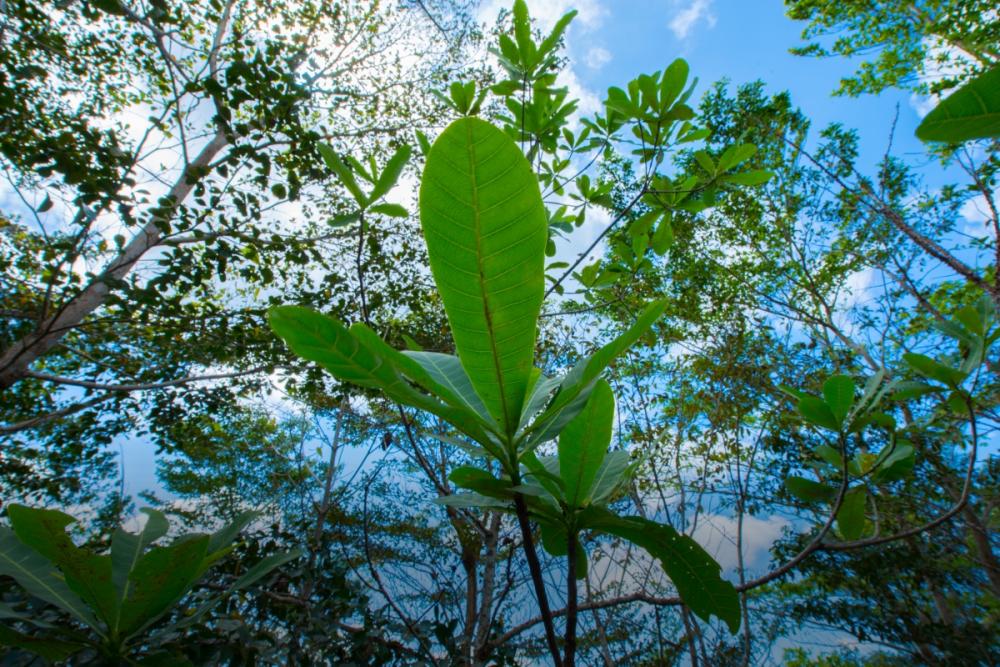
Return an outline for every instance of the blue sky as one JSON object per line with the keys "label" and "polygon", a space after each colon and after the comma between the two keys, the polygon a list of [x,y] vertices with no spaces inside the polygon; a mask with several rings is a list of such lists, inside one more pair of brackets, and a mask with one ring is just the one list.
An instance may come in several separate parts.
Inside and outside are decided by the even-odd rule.
{"label": "blue sky", "polygon": [[[685,58],[700,81],[696,96],[705,92],[713,82],[726,77],[736,84],[762,79],[771,93],[789,89],[793,100],[812,119],[816,130],[836,121],[859,130],[862,140],[862,166],[867,167],[883,156],[897,103],[901,109],[894,146],[897,153],[923,154],[922,145],[912,136],[919,119],[909,92],[893,91],[877,96],[847,98],[831,96],[842,77],[851,73],[858,63],[841,58],[820,59],[792,56],[788,49],[801,44],[800,33],[806,24],[786,18],[781,0],[527,0],[532,14],[547,28],[561,13],[574,8],[580,11],[568,34],[567,45],[572,62],[568,82],[583,101],[582,108],[600,102],[609,86],[622,86],[637,75],[662,69],[676,57]],[[483,11],[483,18],[510,2],[489,1]]]}

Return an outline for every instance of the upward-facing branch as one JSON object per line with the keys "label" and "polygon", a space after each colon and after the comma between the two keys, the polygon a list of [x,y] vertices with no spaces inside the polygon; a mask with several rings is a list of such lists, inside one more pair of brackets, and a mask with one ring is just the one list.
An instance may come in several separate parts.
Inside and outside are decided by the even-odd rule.
{"label": "upward-facing branch", "polygon": [[25,377],[31,364],[54,346],[70,331],[77,327],[91,314],[104,304],[111,292],[113,284],[123,279],[149,250],[159,244],[162,237],[161,225],[172,218],[177,209],[195,187],[204,170],[228,142],[221,131],[216,133],[195,158],[182,172],[164,199],[168,204],[153,215],[150,220],[82,291],[60,307],[55,314],[42,321],[36,329],[13,344],[0,357],[0,389],[6,389]]}

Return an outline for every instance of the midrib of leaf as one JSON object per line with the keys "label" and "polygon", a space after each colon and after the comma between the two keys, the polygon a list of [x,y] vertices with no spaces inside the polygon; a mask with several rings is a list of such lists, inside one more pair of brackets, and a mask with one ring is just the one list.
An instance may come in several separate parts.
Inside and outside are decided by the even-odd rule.
{"label": "midrib of leaf", "polygon": [[113,628],[111,628],[112,633],[117,635],[121,620],[122,607],[127,599],[130,591],[130,580],[128,573],[131,573],[138,561],[143,549],[143,536],[145,532],[145,526],[142,532],[136,535],[136,547],[130,560],[130,564],[129,569],[126,575],[121,597],[118,605],[116,611]]}
{"label": "midrib of leaf", "polygon": [[498,384],[504,430],[508,438],[512,435],[502,370],[500,366],[500,358],[497,347],[497,343],[493,327],[493,320],[487,291],[482,243],[483,238],[482,233],[476,169],[476,156],[472,122],[467,124],[467,153],[469,161],[469,175],[471,182],[471,194],[473,214],[477,269],[479,276],[479,288],[483,302],[484,316],[486,321],[494,369]]}

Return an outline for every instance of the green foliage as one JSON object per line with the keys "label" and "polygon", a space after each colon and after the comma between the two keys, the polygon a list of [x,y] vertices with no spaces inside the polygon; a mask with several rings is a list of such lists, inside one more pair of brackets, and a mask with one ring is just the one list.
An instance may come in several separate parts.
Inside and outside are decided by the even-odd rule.
{"label": "green foliage", "polygon": [[[272,533],[225,549],[242,526],[165,544],[166,519],[151,511],[140,534],[123,531],[83,549],[66,534],[68,516],[53,512],[0,531],[0,642],[52,660],[214,664],[410,663],[515,664],[540,660],[539,623],[555,663],[561,660],[552,627],[565,628],[565,661],[670,664],[689,652],[699,664],[750,664],[770,658],[773,640],[812,620],[899,648],[898,664],[996,663],[996,463],[969,445],[992,436],[999,393],[992,353],[997,292],[994,238],[962,225],[967,205],[990,208],[996,183],[995,143],[933,149],[970,178],[929,191],[901,157],[888,152],[868,179],[860,134],[837,124],[810,135],[810,122],[786,93],[766,94],[764,83],[716,84],[701,98],[686,61],[668,59],[609,89],[599,113],[581,118],[561,73],[572,12],[541,33],[521,0],[496,28],[495,62],[462,61],[481,36],[463,28],[457,3],[262,3],[7,3],[2,11],[5,51],[0,57],[0,158],[24,196],[23,216],[0,214],[0,386],[4,390],[1,486],[28,498],[103,495],[98,522],[118,519],[126,499],[95,481],[110,470],[116,439],[141,433],[159,447],[158,476],[192,525],[265,507]],[[893,85],[936,94],[996,68],[997,20],[989,3],[952,0],[919,4],[788,0],[788,14],[807,23],[805,55],[848,55],[863,61],[841,93],[877,92]],[[920,135],[952,143],[990,134],[991,87],[975,78],[930,115]],[[782,581],[758,575],[749,531],[787,502],[824,528],[786,536],[774,554],[776,564],[810,551]],[[691,535],[735,520],[741,586],[735,588]],[[389,193],[425,159],[419,219]],[[135,107],[148,108],[152,152],[116,119]],[[578,626],[576,582],[589,572],[587,598],[602,607]],[[182,167],[162,174],[134,156],[164,150]],[[273,571],[293,543],[307,545],[309,562]],[[582,225],[601,220],[595,243],[575,257]],[[173,190],[159,201],[143,191],[146,172]],[[524,607],[525,566],[535,588],[540,617]],[[366,452],[355,475],[344,474],[343,450]],[[565,582],[566,609],[544,609],[555,585]],[[219,596],[247,586],[270,570],[267,590]],[[292,420],[272,401],[276,392],[297,406]],[[793,409],[782,411],[777,386],[788,387]],[[442,507],[430,516],[420,499],[433,494]],[[202,383],[208,368],[237,374]],[[554,560],[531,561],[537,541]],[[639,595],[661,603],[619,607]],[[920,525],[950,512],[929,534]],[[392,58],[404,43],[417,57]]]}
{"label": "green foliage", "polygon": [[[995,44],[1000,43],[1000,23],[993,12],[993,4],[988,0],[942,0],[915,4],[906,0],[895,0],[875,4],[862,0],[785,0],[786,12],[791,19],[808,22],[801,35],[808,45],[791,49],[794,54],[815,57],[841,56],[862,58],[855,74],[843,79],[837,93],[851,95],[880,92],[891,87],[912,88],[921,93],[938,92],[954,86],[971,72],[980,71],[998,58]],[[957,74],[934,77],[919,77],[936,71],[958,70]],[[934,51],[935,44],[946,47]]]}
{"label": "green foliage", "polygon": [[[784,386],[782,390],[797,401],[798,414],[808,423],[838,434],[838,446],[818,445],[812,450],[817,461],[812,464],[820,478],[817,482],[797,475],[788,476],[784,482],[785,490],[803,502],[830,504],[835,512],[837,529],[845,540],[857,540],[870,530],[866,522],[867,505],[877,499],[871,495],[873,488],[886,486],[912,475],[917,455],[906,428],[899,428],[891,413],[894,404],[933,395],[947,395],[943,407],[948,411],[974,419],[972,399],[962,387],[967,378],[981,367],[992,344],[999,338],[993,301],[984,295],[973,305],[967,305],[957,311],[953,318],[936,322],[934,328],[959,345],[959,355],[939,361],[918,353],[903,353],[902,360],[912,372],[943,387],[919,381],[895,380],[885,384],[883,372],[870,376],[860,401],[855,401],[855,384],[850,376],[832,375],[822,385],[823,398]],[[848,434],[858,434],[873,428],[887,435],[889,440],[880,451],[874,453],[861,446],[852,457],[847,453]],[[842,478],[842,487],[831,481]]]}
{"label": "green foliage", "polygon": [[[5,38],[0,60],[0,155],[10,185],[24,196],[0,213],[0,278],[4,300],[0,326],[0,374],[3,457],[0,476],[16,493],[7,500],[72,504],[105,501],[116,490],[113,439],[148,431],[156,446],[164,445],[172,426],[264,395],[272,369],[290,365],[291,355],[271,337],[263,316],[267,306],[287,301],[331,305],[347,317],[358,306],[346,267],[366,267],[374,318],[408,309],[417,316],[434,310],[413,274],[424,251],[404,206],[384,200],[401,175],[414,131],[435,122],[441,109],[430,92],[444,71],[479,80],[480,72],[454,62],[455,53],[442,47],[469,35],[468,15],[457,5],[436,17],[449,32],[422,32],[428,18],[395,4],[363,3],[350,8],[315,2],[78,3],[8,2],[0,12]],[[328,148],[338,155],[352,178],[343,181],[319,158]],[[302,397],[320,382],[296,369],[289,389]],[[364,161],[347,159],[348,147],[365,152]],[[328,48],[352,34],[351,49]],[[360,205],[346,182],[367,201]]]}
{"label": "green foliage", "polygon": [[721,578],[720,567],[704,549],[688,536],[679,534],[672,527],[660,524],[638,517],[619,517],[607,512],[594,509],[587,512],[583,521],[583,525],[620,537],[640,546],[660,561],[665,571],[677,587],[679,594],[695,614],[706,620],[713,614],[726,622],[731,632],[735,634],[741,625],[741,613],[738,596],[731,583]]}
{"label": "green foliage", "polygon": [[[589,528],[633,539],[650,531],[631,529],[636,522],[614,523],[603,510],[593,514],[609,500],[626,475],[627,467],[611,465],[607,456],[614,402],[608,385],[598,382],[598,373],[656,322],[663,306],[652,305],[629,332],[578,365],[556,384],[532,369],[537,320],[542,300],[545,222],[542,201],[527,162],[511,139],[482,121],[470,118],[454,121],[432,146],[421,186],[421,220],[428,243],[429,260],[451,324],[460,363],[448,374],[435,367],[441,383],[410,357],[393,351],[361,324],[347,329],[336,320],[291,307],[271,310],[272,327],[299,354],[318,361],[342,380],[379,388],[398,401],[439,414],[475,441],[499,463],[505,476],[498,480],[488,471],[465,467],[454,470],[449,480],[476,493],[442,501],[451,506],[486,506],[514,511],[518,502],[526,503],[535,519],[576,544],[576,534]],[[688,605],[706,620],[712,613],[724,617],[734,633],[740,624],[735,589],[719,577],[719,569],[703,551],[697,551],[698,567],[686,567],[677,562],[682,552],[668,547],[681,539],[665,527],[654,541],[639,542],[661,559]],[[559,436],[560,461],[552,467],[532,453],[541,442]],[[538,481],[535,487],[521,483],[523,473]],[[486,416],[472,407],[480,401],[490,413]],[[541,398],[528,394],[530,385]],[[685,550],[696,552],[692,542]]]}
{"label": "green foliage", "polygon": [[[376,171],[374,161],[368,169],[352,158],[349,166],[339,157],[333,148],[325,144],[319,144],[317,149],[326,165],[338,178],[354,198],[357,210],[343,214],[331,220],[329,224],[335,227],[341,227],[361,219],[365,212],[378,213],[392,217],[408,217],[408,211],[398,204],[378,203],[396,184],[411,155],[412,149],[404,144],[398,147],[381,171]],[[355,178],[355,173],[371,185],[370,191],[366,193]]]}
{"label": "green foliage", "polygon": [[170,529],[166,517],[157,510],[145,509],[146,522],[140,533],[131,533],[119,527],[112,536],[110,553],[101,554],[75,545],[65,528],[76,521],[65,513],[13,504],[7,507],[12,529],[0,528],[0,574],[12,577],[26,592],[67,612],[90,631],[88,635],[73,628],[55,627],[25,615],[6,613],[7,618],[36,626],[36,632],[30,636],[9,627],[2,627],[0,642],[52,659],[64,659],[80,651],[91,650],[108,659],[127,659],[141,654],[157,658],[156,638],[196,622],[225,597],[256,582],[277,567],[301,555],[298,549],[265,557],[221,593],[208,600],[182,620],[153,631],[158,620],[178,605],[209,569],[232,550],[232,542],[255,515],[248,512],[210,536],[194,534],[178,537],[168,545],[154,546]]}
{"label": "green foliage", "polygon": [[615,406],[613,393],[606,381],[599,380],[592,391],[584,409],[561,430],[558,441],[559,478],[562,484],[566,504],[571,507],[585,507],[591,499],[592,486],[603,463],[611,439]]}

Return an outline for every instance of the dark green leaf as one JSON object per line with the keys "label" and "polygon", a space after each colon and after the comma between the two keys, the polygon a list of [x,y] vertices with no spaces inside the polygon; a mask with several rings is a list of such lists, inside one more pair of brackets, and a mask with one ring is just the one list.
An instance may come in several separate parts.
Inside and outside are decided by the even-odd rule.
{"label": "dark green leaf", "polygon": [[565,426],[559,436],[558,445],[558,457],[561,478],[565,488],[565,499],[570,507],[583,506],[589,502],[595,478],[607,452],[611,437],[615,403],[611,388],[605,380],[598,380],[583,410]]}
{"label": "dark green leaf", "polygon": [[11,529],[0,527],[0,574],[11,577],[32,596],[55,605],[69,613],[80,621],[99,631],[101,627],[99,622],[88,607],[84,603],[67,585],[62,575],[40,554],[20,541]]}
{"label": "dark green leaf", "polygon": [[[565,527],[556,523],[540,522],[540,529],[542,540],[542,545],[546,552],[555,557],[564,557],[568,555],[568,537]],[[576,549],[576,578],[581,580],[586,577],[588,564],[586,551],[578,538]]]}
{"label": "dark green leaf", "polygon": [[398,218],[405,218],[410,215],[404,206],[392,203],[375,204],[369,208],[371,212]]}
{"label": "dark green leaf", "polygon": [[455,468],[447,478],[457,486],[490,497],[504,499],[508,499],[513,497],[510,483],[496,478],[490,472],[470,466],[462,466]]}
{"label": "dark green leaf", "polygon": [[202,566],[209,544],[209,536],[197,535],[175,542],[167,547],[155,547],[144,554],[130,574],[130,596],[122,605],[120,631],[123,637],[130,637],[149,626],[176,604],[191,588],[202,571]]}
{"label": "dark green leaf", "polygon": [[940,393],[946,390],[939,386],[929,385],[919,382],[905,381],[907,382],[900,382],[895,385],[896,389],[891,395],[891,399],[897,401],[909,400],[910,399],[933,393]]}
{"label": "dark green leaf", "polygon": [[725,176],[725,181],[733,184],[745,186],[756,186],[761,185],[769,181],[774,176],[773,172],[766,170],[753,170],[734,174]]}
{"label": "dark green leaf", "polygon": [[619,517],[606,510],[590,507],[581,516],[582,527],[618,536],[641,547],[660,560],[662,567],[676,587],[684,603],[698,616],[707,622],[711,616],[715,615],[726,622],[731,632],[736,633],[740,626],[741,611],[738,594],[732,584],[721,577],[721,567],[698,543],[688,536],[680,534],[670,526],[658,524],[640,517]]}
{"label": "dark green leaf", "polygon": [[915,465],[915,451],[912,446],[905,444],[897,443],[895,447],[885,458],[880,464],[876,477],[879,482],[889,482],[896,481],[905,477],[912,471]]}
{"label": "dark green leaf", "polygon": [[828,405],[822,400],[814,396],[807,395],[799,398],[797,406],[799,412],[804,419],[815,425],[835,431],[840,428],[840,423],[835,416]]}
{"label": "dark green leaf", "polygon": [[358,221],[361,217],[361,213],[356,211],[352,213],[337,216],[329,220],[328,224],[334,228],[346,226]]}
{"label": "dark green leaf", "polygon": [[162,512],[149,508],[145,508],[141,511],[147,515],[147,520],[141,531],[136,534],[128,532],[121,528],[116,529],[113,535],[111,549],[112,579],[118,593],[119,605],[119,613],[113,620],[111,626],[114,631],[120,623],[120,603],[129,596],[129,584],[128,575],[138,562],[146,548],[166,534],[169,528],[169,524],[166,517]]}
{"label": "dark green leaf", "polygon": [[13,504],[7,508],[13,529],[20,541],[33,549],[54,564],[62,571],[67,585],[110,626],[117,617],[119,598],[112,579],[111,555],[98,556],[88,550],[77,547],[66,532],[65,527],[75,522],[74,518],[62,512],[34,508]]}
{"label": "dark green leaf", "polygon": [[936,380],[953,388],[959,386],[964,380],[967,374],[960,370],[953,368],[924,355],[915,353],[907,353],[902,356],[906,363],[918,373],[931,379]]}
{"label": "dark green leaf", "polygon": [[851,377],[844,375],[835,375],[830,377],[825,381],[822,389],[825,401],[839,426],[844,420],[853,406],[854,400],[855,383]]}
{"label": "dark green leaf", "polygon": [[0,646],[7,646],[27,651],[54,663],[63,662],[86,647],[85,644],[49,638],[31,636],[16,631],[0,624]]}
{"label": "dark green leaf", "polygon": [[746,161],[756,153],[757,149],[755,145],[751,144],[740,144],[730,146],[723,152],[718,161],[718,171],[725,171],[734,167]]}
{"label": "dark green leaf", "polygon": [[957,143],[975,139],[996,137],[1000,136],[1000,66],[994,66],[992,69],[976,77],[951,94],[926,116],[918,127],[916,133],[917,137],[924,141],[934,141]]}
{"label": "dark green leaf", "polygon": [[369,202],[375,202],[390,191],[396,184],[403,169],[411,156],[412,150],[410,146],[404,144],[397,149],[386,165],[379,177],[369,197]]}
{"label": "dark green leaf", "polygon": [[828,445],[819,445],[813,449],[814,454],[834,467],[840,472],[843,468],[843,458],[839,451]]}
{"label": "dark green leaf", "polygon": [[367,197],[357,183],[350,169],[343,162],[337,154],[330,146],[323,144],[319,144],[318,149],[327,166],[336,174],[342,183],[349,191],[357,203],[363,207],[367,202]]}
{"label": "dark green leaf", "polygon": [[436,504],[459,508],[484,508],[507,509],[512,508],[511,502],[489,497],[476,493],[462,493],[436,498],[432,501]]}
{"label": "dark green leaf", "polygon": [[829,502],[835,499],[836,495],[836,490],[826,485],[816,481],[797,476],[791,476],[785,479],[785,487],[790,493],[801,500],[808,502],[819,502],[817,501]]}
{"label": "dark green leaf", "polygon": [[865,526],[865,510],[867,495],[865,487],[860,485],[852,488],[847,491],[836,517],[837,527],[843,537],[848,540],[857,540],[863,535]]}

